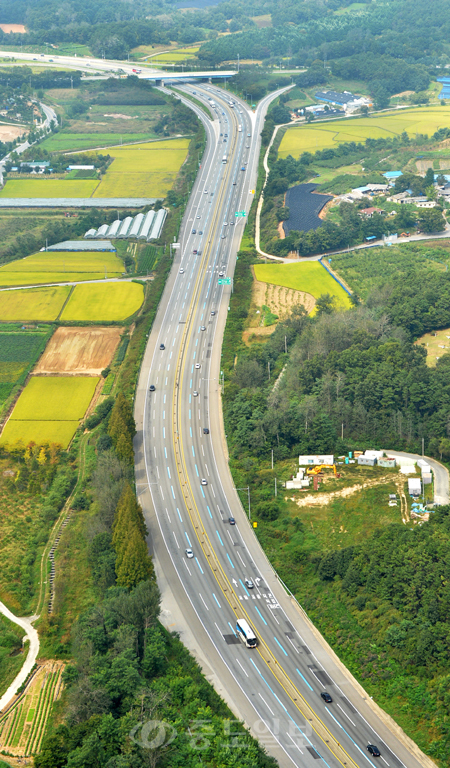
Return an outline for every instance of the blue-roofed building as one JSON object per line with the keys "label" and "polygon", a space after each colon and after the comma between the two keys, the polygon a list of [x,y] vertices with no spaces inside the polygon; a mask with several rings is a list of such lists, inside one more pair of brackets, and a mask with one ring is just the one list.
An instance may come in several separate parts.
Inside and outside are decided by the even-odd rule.
{"label": "blue-roofed building", "polygon": [[394,180],[399,177],[403,175],[403,171],[388,171],[382,174],[386,179],[390,180]]}

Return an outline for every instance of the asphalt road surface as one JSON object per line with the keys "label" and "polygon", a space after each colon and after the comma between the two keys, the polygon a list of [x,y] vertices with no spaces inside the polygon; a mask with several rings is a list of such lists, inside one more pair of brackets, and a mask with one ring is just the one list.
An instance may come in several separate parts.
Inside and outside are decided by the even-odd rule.
{"label": "asphalt road surface", "polygon": [[[201,100],[213,99],[214,122],[202,115],[209,140],[182,226],[180,244],[144,356],[135,402],[137,491],[150,532],[149,540],[162,593],[165,617],[170,627],[170,614],[181,619],[206,673],[259,740],[282,766],[317,766],[320,759],[329,768],[376,765],[413,768],[431,763],[364,693],[282,587],[260,547],[239,500],[229,472],[221,418],[219,377],[222,335],[227,315],[231,285],[220,285],[219,280],[232,277],[244,221],[234,213],[249,210],[259,154],[259,136],[269,96],[253,115],[242,102],[213,86],[185,86]],[[238,637],[236,623],[245,618],[259,640],[256,648],[248,648]],[[369,743],[378,746],[382,756],[373,759],[366,748]],[[320,693],[328,692],[334,701],[326,703]]]}

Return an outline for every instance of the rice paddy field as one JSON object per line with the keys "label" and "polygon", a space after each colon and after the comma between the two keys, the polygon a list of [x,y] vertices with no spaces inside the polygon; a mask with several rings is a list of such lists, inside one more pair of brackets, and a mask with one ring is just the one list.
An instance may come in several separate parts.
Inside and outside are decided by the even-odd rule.
{"label": "rice paddy field", "polygon": [[[41,142],[41,146],[50,152],[66,151],[71,150],[75,151],[79,150],[109,147],[117,144],[120,139],[116,133],[82,133],[64,132],[62,131],[53,135]],[[142,142],[149,139],[149,133],[126,133],[126,142]]]}
{"label": "rice paddy field", "polygon": [[43,283],[58,282],[73,282],[87,280],[101,279],[120,276],[124,270],[124,264],[115,253],[101,252],[59,252],[47,251],[36,253],[20,260],[11,262],[0,268],[0,286],[38,285]]}
{"label": "rice paddy field", "polygon": [[80,322],[86,321],[97,322],[108,322],[125,320],[139,310],[143,302],[144,296],[144,289],[141,284],[130,282],[76,285],[69,299],[61,314],[60,320]]}
{"label": "rice paddy field", "polygon": [[40,330],[21,330],[20,325],[7,325],[0,325],[0,409],[8,398],[16,385],[24,382],[28,372],[43,350],[49,335],[49,330],[45,327]]}
{"label": "rice paddy field", "polygon": [[290,155],[297,157],[304,151],[314,152],[326,148],[333,147],[340,143],[351,142],[363,143],[368,138],[391,138],[399,135],[405,130],[411,137],[418,133],[432,135],[437,129],[450,125],[450,107],[437,106],[424,108],[401,109],[391,113],[362,118],[353,118],[323,122],[314,126],[299,126],[288,128],[283,138],[279,149],[278,156],[284,158]]}
{"label": "rice paddy field", "polygon": [[62,444],[63,449],[67,447],[87,409],[100,379],[96,377],[70,377],[32,377],[19,397],[10,418],[6,424],[0,438],[0,444],[22,442],[26,444],[31,441],[38,443],[50,442]]}
{"label": "rice paddy field", "polygon": [[121,197],[164,197],[173,184],[179,170],[186,158],[190,139],[174,139],[120,148],[114,147],[108,152],[114,159],[92,196],[98,198]]}
{"label": "rice paddy field", "polygon": [[13,179],[7,180],[5,185],[0,192],[0,198],[90,198],[98,185],[98,180],[78,180],[50,179],[40,178],[38,179]]}
{"label": "rice paddy field", "polygon": [[32,289],[0,291],[0,322],[51,322],[57,319],[71,290],[71,286],[61,286]]}
{"label": "rice paddy field", "polygon": [[342,309],[347,309],[351,306],[348,295],[319,262],[302,262],[294,264],[274,264],[254,265],[254,271],[256,279],[261,282],[284,287],[311,294],[316,300],[323,294],[329,294],[335,297],[337,306]]}

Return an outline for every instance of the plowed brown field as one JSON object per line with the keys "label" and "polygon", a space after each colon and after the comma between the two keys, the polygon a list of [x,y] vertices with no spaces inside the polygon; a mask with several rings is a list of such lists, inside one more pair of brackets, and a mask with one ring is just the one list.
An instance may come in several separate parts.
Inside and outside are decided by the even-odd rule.
{"label": "plowed brown field", "polygon": [[118,327],[83,328],[69,327],[60,327],[53,335],[34,371],[37,374],[52,374],[97,375],[108,366],[112,359],[120,340],[122,329]]}

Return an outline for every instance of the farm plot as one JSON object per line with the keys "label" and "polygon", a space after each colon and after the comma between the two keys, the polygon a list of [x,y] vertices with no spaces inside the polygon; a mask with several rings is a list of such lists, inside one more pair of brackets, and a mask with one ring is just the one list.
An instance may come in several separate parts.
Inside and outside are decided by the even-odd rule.
{"label": "farm plot", "polygon": [[97,198],[126,197],[164,197],[173,184],[176,176],[186,157],[189,144],[189,139],[176,139],[167,141],[151,142],[140,145],[111,149],[110,153],[114,158],[93,196]]}
{"label": "farm plot", "polygon": [[[59,327],[56,331],[48,344],[44,353],[34,370],[35,374],[48,374],[52,373],[71,374],[99,375],[111,362],[120,340],[122,331],[121,327],[103,327],[89,328]],[[0,364],[0,377],[1,375],[1,362]]]}
{"label": "farm plot", "polygon": [[18,326],[8,329],[0,328],[0,407],[12,392],[15,385],[23,383],[29,370],[45,346],[48,335],[48,329],[41,332],[22,331]]}
{"label": "farm plot", "polygon": [[124,270],[123,262],[113,253],[85,252],[54,252],[49,251],[37,253],[23,259],[11,262],[0,268],[0,286],[33,285],[42,283],[61,282],[71,282],[100,279],[119,276]]}
{"label": "farm plot", "polygon": [[321,294],[329,294],[335,297],[337,306],[341,309],[347,309],[351,306],[348,295],[319,262],[303,262],[295,264],[276,264],[254,265],[255,278],[262,282],[282,286],[310,294],[317,300]]}
{"label": "farm plot", "polygon": [[415,343],[418,345],[423,345],[426,349],[427,355],[426,362],[427,366],[432,367],[436,366],[437,361],[444,355],[448,355],[450,352],[450,328],[440,330],[428,333],[419,338]]}
{"label": "farm plot", "polygon": [[13,322],[17,321],[28,322],[50,322],[56,320],[71,290],[70,286],[61,286],[32,289],[0,291],[0,322]]}
{"label": "farm plot", "polygon": [[22,392],[0,438],[0,444],[20,442],[26,444],[31,441],[38,443],[59,443],[66,449],[89,405],[99,381],[99,377],[32,377]]}
{"label": "farm plot", "polygon": [[432,135],[437,129],[448,125],[450,121],[450,108],[439,106],[425,109],[419,108],[397,111],[393,113],[364,118],[338,120],[331,122],[322,122],[315,127],[297,126],[288,129],[283,137],[278,153],[278,157],[286,157],[290,154],[297,158],[304,151],[314,152],[329,147],[333,147],[342,142],[363,142],[368,138],[392,138],[400,135],[405,130],[411,137],[417,133]]}
{"label": "farm plot", "polygon": [[0,192],[0,198],[44,198],[48,199],[55,198],[90,198],[98,185],[98,180],[75,180],[53,179],[11,179],[6,181],[4,188]]}
{"label": "farm plot", "polygon": [[61,320],[79,322],[87,321],[96,322],[108,322],[125,320],[139,310],[144,300],[144,289],[141,284],[130,282],[122,282],[118,283],[109,283],[76,285],[61,315]]}
{"label": "farm plot", "polygon": [[[59,132],[44,140],[40,145],[49,152],[58,152],[72,150],[74,151],[78,150],[102,148],[117,145],[118,139],[118,134],[113,132],[103,133],[87,133]],[[148,133],[143,133],[127,133],[126,137],[126,141],[131,142],[139,142],[147,140],[149,137]]]}
{"label": "farm plot", "polygon": [[64,669],[64,662],[58,661],[47,661],[44,665],[40,666],[36,672],[26,690],[16,701],[9,711],[0,718],[0,748],[12,756],[23,757],[36,754],[39,750],[46,726],[54,701],[58,699],[62,690],[62,673]]}

